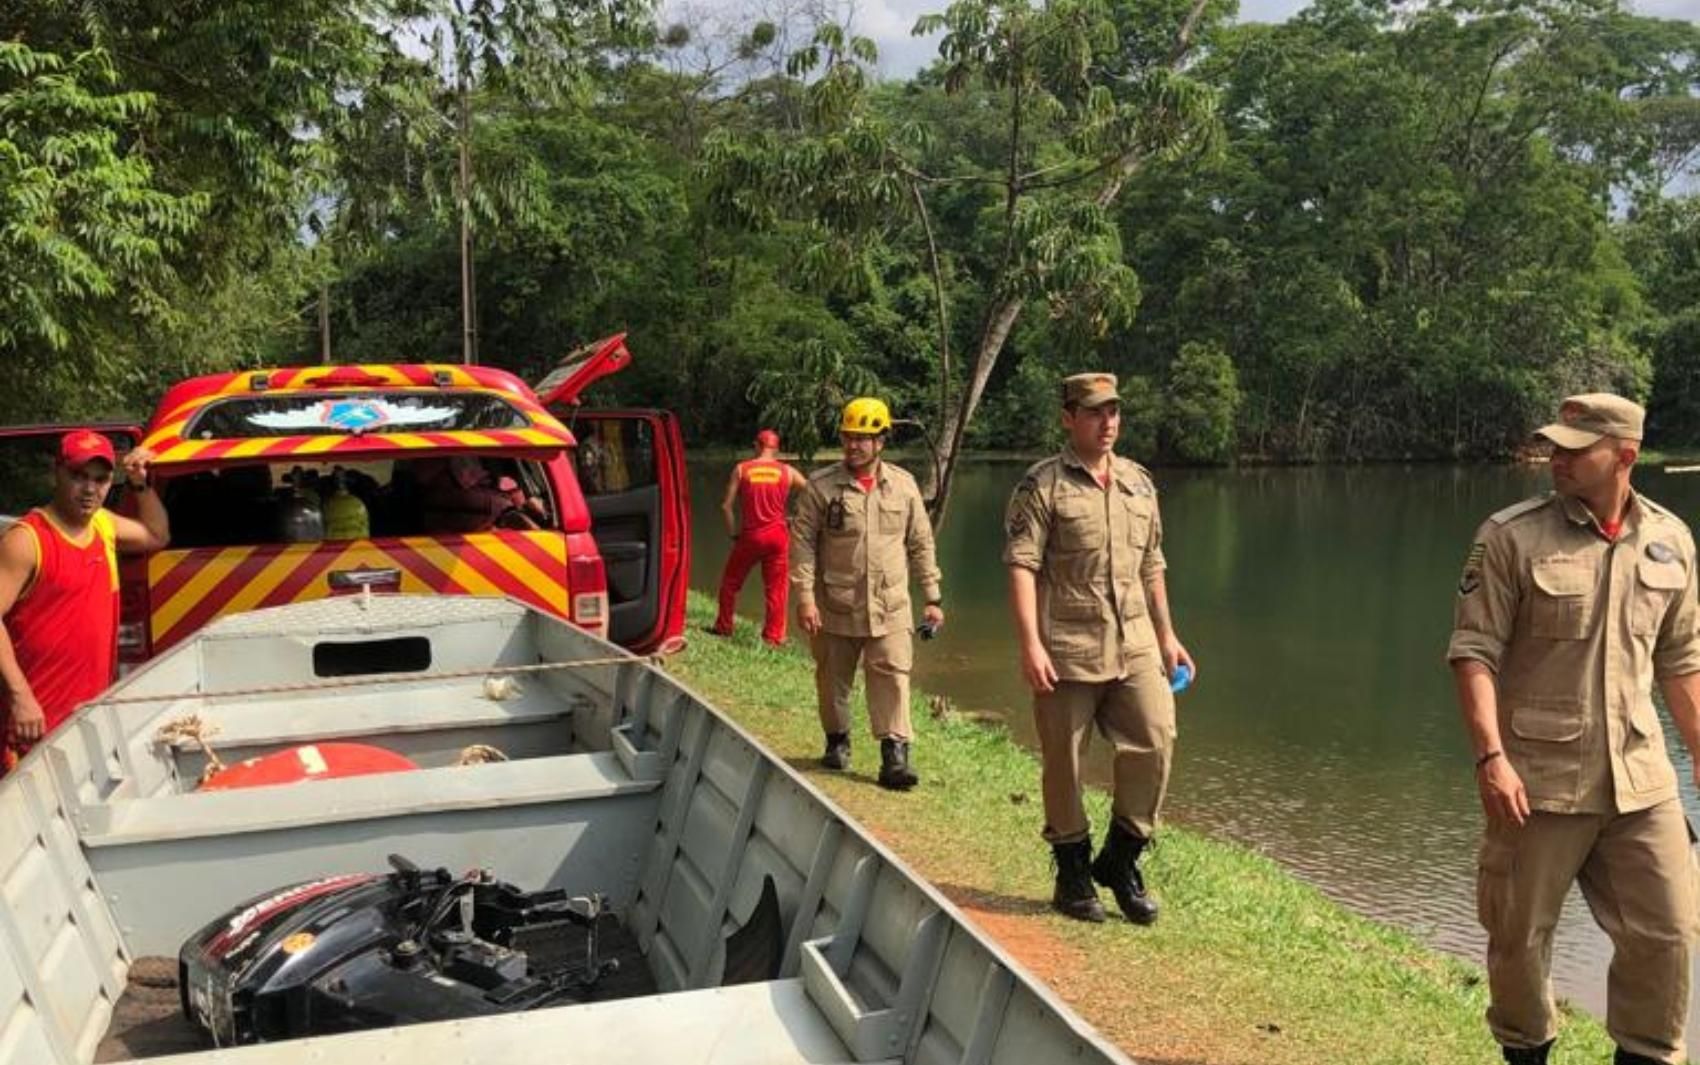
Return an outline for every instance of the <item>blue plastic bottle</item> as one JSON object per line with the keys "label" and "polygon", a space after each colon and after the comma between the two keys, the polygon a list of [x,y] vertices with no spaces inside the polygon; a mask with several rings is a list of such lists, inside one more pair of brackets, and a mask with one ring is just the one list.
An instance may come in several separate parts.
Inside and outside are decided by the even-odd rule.
{"label": "blue plastic bottle", "polygon": [[1171,692],[1178,694],[1189,688],[1192,678],[1192,670],[1185,662],[1177,664],[1171,676]]}

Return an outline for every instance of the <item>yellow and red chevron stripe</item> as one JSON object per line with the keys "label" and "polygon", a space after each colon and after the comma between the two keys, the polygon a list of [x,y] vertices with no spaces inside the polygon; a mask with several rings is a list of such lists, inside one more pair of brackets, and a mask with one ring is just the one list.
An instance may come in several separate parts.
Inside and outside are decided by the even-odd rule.
{"label": "yellow and red chevron stripe", "polygon": [[[405,365],[373,364],[348,367],[309,367],[215,375],[184,384],[189,395],[156,416],[142,445],[154,453],[154,464],[166,465],[219,460],[311,457],[359,451],[367,455],[435,448],[475,449],[560,448],[574,445],[570,431],[509,375],[486,369],[443,364]],[[252,381],[259,375],[266,379],[265,395],[346,395],[364,392],[413,394],[452,391],[497,395],[520,412],[530,424],[522,429],[404,433],[378,432],[355,435],[337,433],[203,440],[183,436],[191,420],[204,407],[233,397],[257,395]],[[328,384],[322,380],[332,371],[360,383],[348,386]]]}
{"label": "yellow and red chevron stripe", "polygon": [[266,394],[287,394],[314,391],[318,379],[329,373],[340,372],[360,375],[371,383],[367,386],[393,391],[438,391],[445,387],[485,391],[500,391],[505,397],[524,405],[524,398],[509,391],[490,388],[474,369],[454,364],[365,364],[333,368],[322,366],[253,371],[206,376],[187,383],[206,382],[204,387],[194,389],[192,396],[170,410],[159,412],[154,422],[163,425],[184,421],[196,410],[208,403],[233,396],[256,394],[252,382],[257,375],[266,378]]}
{"label": "yellow and red chevron stripe", "polygon": [[454,536],[412,537],[329,544],[281,544],[163,551],[148,559],[149,630],[154,653],[168,648],[221,615],[329,597],[331,573],[349,570],[392,569],[399,571],[402,593],[509,596],[565,617],[569,610],[565,534],[546,531],[497,531]]}
{"label": "yellow and red chevron stripe", "polygon": [[164,429],[144,442],[155,453],[154,465],[168,465],[200,462],[333,456],[357,452],[366,460],[434,449],[522,449],[571,447],[574,441],[567,429],[538,426],[525,429],[348,435],[332,434],[209,440],[190,440],[166,437]]}

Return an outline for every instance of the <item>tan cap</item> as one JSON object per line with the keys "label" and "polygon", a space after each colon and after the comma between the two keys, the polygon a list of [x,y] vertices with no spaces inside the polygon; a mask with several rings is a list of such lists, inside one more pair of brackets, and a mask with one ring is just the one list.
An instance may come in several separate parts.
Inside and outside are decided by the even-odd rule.
{"label": "tan cap", "polygon": [[1064,406],[1075,405],[1087,408],[1092,408],[1121,400],[1117,391],[1117,378],[1112,374],[1093,372],[1071,375],[1062,381],[1062,402]]}
{"label": "tan cap", "polygon": [[1536,433],[1560,447],[1574,450],[1590,446],[1605,436],[1634,441],[1642,441],[1645,412],[1641,406],[1620,396],[1608,393],[1590,393],[1565,398],[1560,404],[1557,422],[1537,429]]}

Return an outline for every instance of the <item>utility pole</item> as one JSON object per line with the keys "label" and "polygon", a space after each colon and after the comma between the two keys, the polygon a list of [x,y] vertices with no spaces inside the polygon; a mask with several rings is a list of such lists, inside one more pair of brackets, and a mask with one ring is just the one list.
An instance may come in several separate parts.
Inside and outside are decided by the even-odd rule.
{"label": "utility pole", "polygon": [[329,301],[329,287],[328,282],[321,282],[318,303],[318,311],[320,338],[320,357],[322,365],[332,363],[331,346],[331,335]]}
{"label": "utility pole", "polygon": [[463,364],[473,365],[478,363],[473,260],[473,235],[471,226],[470,207],[471,156],[470,145],[470,94],[465,65],[466,58],[463,52],[457,71],[459,172],[457,196],[460,219],[460,246],[463,325]]}

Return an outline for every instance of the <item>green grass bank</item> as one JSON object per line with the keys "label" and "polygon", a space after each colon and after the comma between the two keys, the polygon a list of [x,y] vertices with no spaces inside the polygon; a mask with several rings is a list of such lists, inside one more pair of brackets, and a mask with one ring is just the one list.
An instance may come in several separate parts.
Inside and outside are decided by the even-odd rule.
{"label": "green grass bank", "polygon": [[[1149,1065],[1480,1065],[1500,1059],[1481,1019],[1487,996],[1481,969],[1426,948],[1409,935],[1356,916],[1254,851],[1168,825],[1146,868],[1165,909],[1156,927],[1140,929],[1114,916],[1106,925],[1088,926],[1051,914],[1049,852],[1038,836],[1041,817],[1037,759],[1001,730],[970,721],[935,697],[916,693],[913,759],[923,783],[905,796],[875,786],[878,759],[858,687],[853,769],[840,775],[816,768],[820,738],[809,659],[795,650],[769,650],[743,618],[729,640],[702,632],[714,613],[707,596],[691,594],[689,647],[666,662],[668,669],[741,723],[895,849],[1126,1052]],[[1553,1062],[1564,1065],[1610,1061],[1612,1045],[1597,1020],[1570,1011]],[[1095,791],[1087,802],[1099,837],[1107,815],[1107,797]]]}

